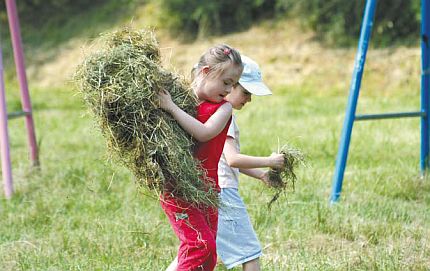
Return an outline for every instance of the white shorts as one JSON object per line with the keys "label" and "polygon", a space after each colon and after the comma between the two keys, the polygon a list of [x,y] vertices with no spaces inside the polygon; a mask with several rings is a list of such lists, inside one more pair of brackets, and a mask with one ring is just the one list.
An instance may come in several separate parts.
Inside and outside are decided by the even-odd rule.
{"label": "white shorts", "polygon": [[221,199],[221,208],[219,209],[218,228],[216,241],[217,245],[217,252],[225,266],[229,269],[260,257],[262,253],[261,247],[252,225],[244,203],[239,194],[237,188],[222,188],[220,193]]}

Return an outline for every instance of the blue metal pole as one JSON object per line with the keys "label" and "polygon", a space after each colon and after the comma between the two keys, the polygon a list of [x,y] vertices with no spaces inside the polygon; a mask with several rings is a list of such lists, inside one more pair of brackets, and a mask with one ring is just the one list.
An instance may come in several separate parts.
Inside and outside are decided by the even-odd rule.
{"label": "blue metal pole", "polygon": [[330,201],[333,203],[337,202],[340,196],[344,174],[348,153],[352,130],[356,109],[363,72],[366,56],[368,46],[372,29],[377,0],[367,0],[365,8],[358,47],[352,79],[350,87],[350,91],[343,128],[342,130],[341,139],[337,156],[335,171],[333,178],[332,192]]}
{"label": "blue metal pole", "polygon": [[429,166],[428,154],[429,156],[429,139],[430,119],[428,115],[430,111],[429,90],[430,92],[430,13],[430,0],[421,0],[421,40],[422,62],[421,89],[421,111],[426,114],[421,118],[421,147],[420,164],[421,172],[423,175],[428,168]]}

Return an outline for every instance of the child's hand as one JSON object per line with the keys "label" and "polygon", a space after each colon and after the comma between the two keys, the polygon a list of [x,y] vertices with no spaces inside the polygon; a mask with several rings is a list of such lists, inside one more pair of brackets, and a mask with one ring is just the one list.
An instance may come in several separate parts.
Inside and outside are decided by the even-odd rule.
{"label": "child's hand", "polygon": [[265,185],[269,186],[269,171],[267,170],[266,169],[260,177],[260,179]]}
{"label": "child's hand", "polygon": [[159,100],[159,104],[160,108],[161,108],[168,112],[172,112],[173,109],[175,105],[173,101],[169,92],[163,89],[159,91],[158,96]]}
{"label": "child's hand", "polygon": [[284,166],[284,155],[282,154],[273,153],[269,156],[270,166],[272,168],[283,168]]}

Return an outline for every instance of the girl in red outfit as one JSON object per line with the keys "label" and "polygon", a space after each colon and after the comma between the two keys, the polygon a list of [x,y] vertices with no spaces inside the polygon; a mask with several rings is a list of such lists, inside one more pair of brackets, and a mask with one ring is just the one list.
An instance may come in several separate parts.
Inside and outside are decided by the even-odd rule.
{"label": "girl in red outfit", "polygon": [[[211,48],[201,56],[198,64],[193,70],[193,78],[192,87],[200,102],[197,108],[197,118],[192,117],[178,107],[172,100],[168,92],[160,92],[160,107],[172,114],[179,124],[199,142],[193,155],[201,161],[202,166],[207,172],[208,181],[219,191],[217,171],[232,113],[232,106],[223,99],[238,82],[243,69],[240,53],[227,45],[219,45]],[[197,208],[188,203],[166,194],[161,199],[161,205],[166,214],[173,229],[180,241],[180,245],[177,258],[177,271],[214,270],[217,261],[216,246],[216,239],[218,212],[217,208]],[[171,270],[175,270],[176,263],[172,264]]]}

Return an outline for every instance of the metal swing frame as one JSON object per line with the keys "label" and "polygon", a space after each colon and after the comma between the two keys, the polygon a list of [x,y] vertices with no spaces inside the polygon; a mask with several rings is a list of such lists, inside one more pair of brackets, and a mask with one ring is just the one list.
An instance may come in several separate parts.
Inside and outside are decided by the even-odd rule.
{"label": "metal swing frame", "polygon": [[420,165],[421,173],[424,174],[429,166],[429,150],[430,120],[429,116],[430,108],[429,94],[430,90],[430,0],[421,0],[421,53],[422,51],[421,62],[422,71],[421,78],[421,107],[420,111],[414,112],[387,113],[383,114],[356,115],[356,110],[368,46],[370,39],[377,2],[377,0],[367,0],[365,8],[358,47],[347,106],[336,162],[335,171],[333,177],[332,191],[330,201],[332,203],[338,202],[341,192],[348,153],[354,121],[359,121],[381,119],[398,118],[421,117],[421,144]]}
{"label": "metal swing frame", "polygon": [[39,166],[39,159],[34,125],[32,113],[32,109],[27,80],[21,36],[17,10],[15,0],[5,0],[13,50],[16,69],[18,79],[20,88],[22,111],[10,113],[7,112],[3,64],[3,58],[0,38],[0,147],[2,167],[2,172],[4,184],[4,190],[6,198],[11,198],[13,191],[13,185],[10,152],[10,148],[8,132],[8,119],[24,117],[27,131],[27,136],[29,148],[29,155],[33,166]]}

